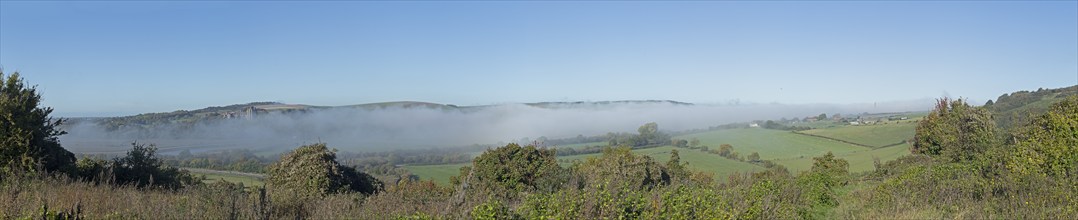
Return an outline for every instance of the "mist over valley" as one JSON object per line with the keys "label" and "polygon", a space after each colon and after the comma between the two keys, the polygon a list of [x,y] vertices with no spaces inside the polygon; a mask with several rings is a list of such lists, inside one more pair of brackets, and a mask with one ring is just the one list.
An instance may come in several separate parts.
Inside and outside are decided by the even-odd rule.
{"label": "mist over valley", "polygon": [[642,124],[656,122],[663,131],[677,131],[703,129],[728,123],[799,118],[818,115],[921,111],[929,110],[932,100],[863,104],[803,104],[799,105],[769,104],[698,104],[656,100],[589,102],[556,102],[461,106],[419,102],[393,102],[331,107],[264,102],[163,113],[150,113],[131,116],[99,118],[74,118],[63,126],[68,133],[59,140],[75,153],[123,153],[133,141],[156,144],[164,154],[186,149],[197,152],[227,149],[249,149],[260,152],[275,153],[304,144],[323,142],[345,151],[377,151],[397,149],[456,147],[478,144],[485,145],[551,138],[603,135],[609,132],[634,132]]}

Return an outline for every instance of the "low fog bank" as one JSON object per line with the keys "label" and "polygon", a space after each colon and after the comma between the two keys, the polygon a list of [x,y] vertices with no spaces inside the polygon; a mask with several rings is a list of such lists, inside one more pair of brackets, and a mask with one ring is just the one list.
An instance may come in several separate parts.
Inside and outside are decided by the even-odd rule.
{"label": "low fog bank", "polygon": [[95,123],[86,121],[68,126],[68,134],[60,137],[61,143],[71,151],[79,153],[121,153],[129,149],[131,141],[155,144],[165,153],[186,149],[197,151],[243,148],[266,152],[278,152],[308,143],[325,142],[338,149],[349,151],[379,151],[409,148],[449,147],[515,141],[527,137],[533,140],[541,136],[553,138],[600,135],[610,132],[635,132],[640,125],[650,122],[657,122],[661,131],[676,131],[701,128],[736,122],[814,116],[823,113],[830,115],[837,113],[846,114],[918,111],[926,111],[932,107],[932,99],[912,101],[840,105],[820,104],[787,105],[779,104],[703,105],[685,105],[662,102],[605,104],[592,106],[576,104],[563,106],[553,105],[538,107],[521,104],[496,105],[467,110],[417,107],[408,108],[394,107],[379,109],[333,108],[298,113],[284,113],[272,112],[248,119],[221,119],[203,123],[159,126],[149,129],[128,129],[110,132]]}

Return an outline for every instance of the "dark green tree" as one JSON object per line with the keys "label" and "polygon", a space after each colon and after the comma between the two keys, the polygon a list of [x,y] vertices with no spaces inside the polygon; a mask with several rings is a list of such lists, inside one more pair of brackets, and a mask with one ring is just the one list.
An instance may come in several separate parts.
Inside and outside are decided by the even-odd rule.
{"label": "dark green tree", "polygon": [[[193,177],[188,172],[180,170],[177,168],[164,165],[162,160],[156,156],[157,147],[153,145],[148,146],[144,144],[132,143],[132,149],[123,157],[114,159],[111,166],[117,184],[124,185],[133,185],[140,188],[147,187],[157,187],[169,189],[176,189],[186,185],[195,184]],[[82,166],[80,170],[84,170],[86,166]]]}
{"label": "dark green tree", "polygon": [[66,133],[58,127],[65,121],[62,119],[55,119],[49,116],[52,112],[53,108],[40,106],[41,96],[36,90],[36,86],[27,86],[17,72],[6,77],[0,72],[0,101],[0,175],[5,175],[16,171],[31,172],[39,171],[73,173],[76,159],[72,153],[61,147],[57,137]]}
{"label": "dark green tree", "polygon": [[756,152],[754,152],[749,155],[745,158],[751,162],[760,162],[760,157],[758,153]]}
{"label": "dark green tree", "polygon": [[728,144],[722,144],[720,145],[719,154],[722,156],[728,156],[733,152],[733,148],[732,145]]}
{"label": "dark green tree", "polygon": [[653,122],[644,124],[638,128],[639,138],[638,142],[635,146],[657,145],[668,144],[670,143],[670,136],[662,132],[659,132],[657,123]]}

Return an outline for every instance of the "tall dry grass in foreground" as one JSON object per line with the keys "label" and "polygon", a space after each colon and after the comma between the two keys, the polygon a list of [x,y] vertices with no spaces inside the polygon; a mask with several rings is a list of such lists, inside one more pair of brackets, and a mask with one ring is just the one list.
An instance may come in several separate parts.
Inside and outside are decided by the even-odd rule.
{"label": "tall dry grass in foreground", "polygon": [[[443,192],[427,201],[413,201],[403,200],[402,193],[409,194],[426,192],[415,187],[433,187],[433,182],[413,183],[390,187],[387,191],[368,198],[358,193],[335,194],[313,200],[281,201],[273,202],[258,189],[245,191],[241,185],[226,183],[205,184],[190,186],[177,190],[151,189],[141,189],[131,186],[115,186],[75,180],[64,177],[4,177],[0,182],[0,219],[42,218],[43,213],[74,215],[87,219],[291,219],[299,218],[320,219],[383,219],[414,215],[418,213],[441,213],[449,193]],[[285,207],[280,204],[298,205],[298,207]]]}
{"label": "tall dry grass in foreground", "polygon": [[235,218],[252,219],[264,215],[266,209],[264,203],[259,202],[258,195],[244,193],[241,188],[228,184],[212,184],[186,188],[174,191],[151,189],[140,190],[132,186],[112,186],[74,180],[62,177],[36,178],[9,177],[0,182],[0,218],[8,219],[40,216],[44,211],[61,212],[69,214],[76,214],[89,219],[117,218],[126,219],[134,218],[145,219],[231,219]]}

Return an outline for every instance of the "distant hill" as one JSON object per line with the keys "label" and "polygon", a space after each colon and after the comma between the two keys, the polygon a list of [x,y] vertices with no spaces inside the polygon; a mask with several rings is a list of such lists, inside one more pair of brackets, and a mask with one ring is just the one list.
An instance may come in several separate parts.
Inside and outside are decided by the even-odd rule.
{"label": "distant hill", "polygon": [[109,130],[116,130],[128,127],[138,127],[142,128],[160,125],[175,124],[192,124],[209,120],[218,119],[241,118],[250,118],[262,113],[273,112],[302,112],[323,107],[305,105],[287,104],[275,102],[252,102],[252,103],[210,107],[194,110],[179,110],[171,112],[157,113],[147,113],[130,116],[115,117],[111,117],[77,120],[77,122],[90,121],[95,122]]}
{"label": "distant hill", "polygon": [[456,111],[469,112],[485,108],[512,105],[523,105],[540,108],[555,109],[578,108],[591,108],[614,107],[626,105],[649,104],[694,105],[689,103],[667,100],[621,100],[623,101],[569,102],[547,102],[469,106],[460,106],[449,104],[409,101],[385,102],[338,106],[319,106],[299,104],[290,104],[275,102],[256,102],[223,106],[216,106],[193,110],[179,110],[171,112],[149,113],[128,116],[93,118],[75,118],[71,124],[86,123],[96,123],[111,131],[133,128],[142,129],[165,125],[190,125],[211,122],[223,119],[248,119],[272,112],[289,114],[302,113],[326,109],[349,109],[372,110],[395,108],[410,109],[414,108],[437,109],[445,111]]}
{"label": "distant hill", "polygon": [[1074,95],[1078,95],[1078,85],[1068,87],[1053,89],[1039,89],[1036,91],[1019,91],[1008,94],[1003,94],[994,101],[990,100],[984,106],[992,112],[998,126],[1005,129],[1018,127],[1028,123],[1031,115],[1036,115],[1043,114],[1051,104],[1057,103],[1066,97]]}

